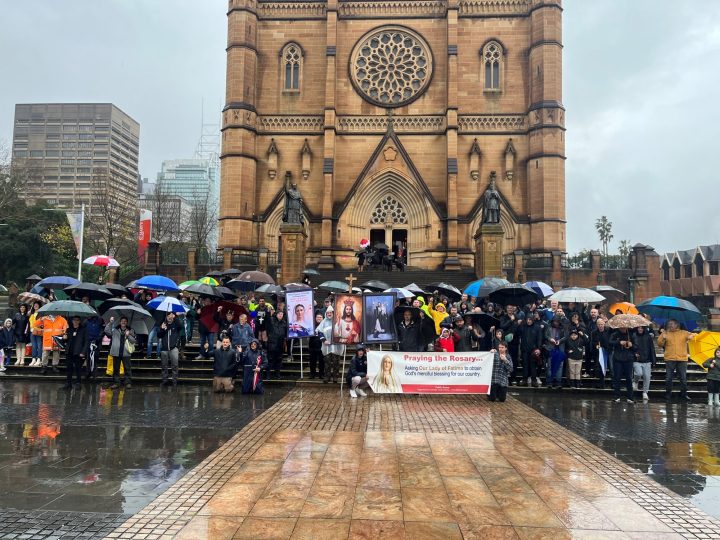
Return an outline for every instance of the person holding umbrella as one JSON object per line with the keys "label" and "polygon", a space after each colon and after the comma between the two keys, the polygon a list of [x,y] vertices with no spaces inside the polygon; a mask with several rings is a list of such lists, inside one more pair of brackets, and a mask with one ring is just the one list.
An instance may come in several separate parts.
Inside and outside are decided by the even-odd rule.
{"label": "person holding umbrella", "polygon": [[172,383],[173,387],[177,387],[179,366],[179,351],[178,347],[182,332],[181,324],[176,320],[176,314],[170,310],[166,315],[165,319],[160,325],[157,332],[160,346],[160,354],[162,369],[162,379],[161,386],[166,386],[170,384],[168,377],[168,364],[170,364],[172,371]]}
{"label": "person holding umbrella", "polygon": [[267,358],[260,346],[259,341],[253,338],[249,345],[242,354],[243,366],[242,394],[263,394],[264,392],[262,381],[262,370],[267,369],[268,365]]}
{"label": "person holding umbrella", "polygon": [[73,374],[76,378],[75,387],[81,387],[81,367],[84,362],[88,348],[88,342],[86,326],[82,324],[81,318],[77,315],[72,317],[72,325],[66,331],[64,335],[65,341],[67,368],[66,373],[67,381],[63,388],[68,390],[72,388]]}
{"label": "person holding umbrella", "polygon": [[671,401],[674,375],[676,373],[678,374],[680,381],[681,400],[690,401],[691,399],[687,394],[687,370],[688,352],[687,343],[697,335],[680,328],[678,321],[674,319],[669,319],[664,330],[660,329],[660,334],[657,341],[659,346],[664,348],[664,357],[666,369],[666,401]]}
{"label": "person holding umbrella", "polygon": [[610,346],[612,350],[613,366],[613,387],[616,403],[621,401],[621,394],[620,389],[621,379],[625,378],[626,388],[626,399],[628,403],[634,403],[633,388],[632,384],[633,374],[633,363],[635,359],[636,350],[628,330],[628,328],[619,328],[614,331],[610,338]]}
{"label": "person holding umbrella", "polygon": [[58,373],[57,367],[60,361],[60,352],[59,347],[54,338],[63,336],[68,328],[67,322],[65,318],[59,315],[48,314],[42,317],[35,325],[43,330],[43,348],[41,360],[42,369],[40,374],[45,374],[47,371],[49,358],[52,353],[52,372]]}
{"label": "person holding umbrella", "polygon": [[126,388],[131,388],[131,355],[136,343],[136,338],[134,333],[128,324],[128,318],[125,316],[121,316],[118,326],[114,326],[114,317],[110,317],[108,324],[105,327],[105,334],[111,338],[109,355],[113,357],[113,370],[114,382],[111,388],[116,389],[120,387],[119,370],[121,361],[123,366],[125,377],[124,383]]}
{"label": "person holding umbrella", "polygon": [[38,328],[36,325],[38,318],[37,311],[40,309],[41,305],[40,301],[35,301],[30,312],[29,321],[30,329],[31,333],[30,338],[32,350],[31,349],[32,359],[28,367],[37,367],[41,364],[43,333],[42,328]]}
{"label": "person holding umbrella", "polygon": [[651,377],[651,369],[655,366],[656,360],[655,348],[652,335],[645,326],[639,326],[636,331],[633,337],[633,341],[636,349],[636,358],[633,365],[634,376],[633,377],[633,385],[637,389],[639,378],[643,380],[642,396],[644,402],[649,399],[648,392],[649,392]]}

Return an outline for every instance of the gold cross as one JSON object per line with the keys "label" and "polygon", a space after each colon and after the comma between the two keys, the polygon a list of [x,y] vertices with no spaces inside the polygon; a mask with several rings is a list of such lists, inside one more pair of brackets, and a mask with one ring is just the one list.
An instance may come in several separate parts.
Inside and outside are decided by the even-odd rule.
{"label": "gold cross", "polygon": [[357,279],[352,273],[344,279],[349,282],[349,291],[351,294],[354,281]]}

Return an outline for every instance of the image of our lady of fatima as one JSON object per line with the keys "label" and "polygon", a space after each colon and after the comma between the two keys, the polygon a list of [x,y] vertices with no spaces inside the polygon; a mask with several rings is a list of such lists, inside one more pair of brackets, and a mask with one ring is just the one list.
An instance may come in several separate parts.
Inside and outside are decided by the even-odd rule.
{"label": "image of our lady of fatima", "polygon": [[363,295],[363,325],[364,335],[363,339],[364,343],[369,344],[396,343],[397,339],[397,333],[393,313],[396,297],[396,293],[367,293]]}
{"label": "image of our lady of fatima", "polygon": [[360,342],[362,337],[362,300],[360,296],[344,294],[337,294],[335,301],[335,307],[332,339],[334,343],[347,344],[355,344]]}

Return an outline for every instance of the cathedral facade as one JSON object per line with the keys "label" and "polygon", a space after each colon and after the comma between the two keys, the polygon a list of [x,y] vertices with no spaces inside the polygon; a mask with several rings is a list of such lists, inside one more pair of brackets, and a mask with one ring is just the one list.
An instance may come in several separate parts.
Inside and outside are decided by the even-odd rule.
{"label": "cathedral facade", "polygon": [[301,196],[308,265],[352,267],[361,239],[403,247],[409,265],[426,269],[473,267],[478,233],[483,222],[485,194],[493,178],[499,197],[503,256],[543,257],[565,250],[565,110],[562,103],[562,0],[229,0],[226,103],[223,113],[219,248],[234,255],[279,250],[286,184],[296,184]]}

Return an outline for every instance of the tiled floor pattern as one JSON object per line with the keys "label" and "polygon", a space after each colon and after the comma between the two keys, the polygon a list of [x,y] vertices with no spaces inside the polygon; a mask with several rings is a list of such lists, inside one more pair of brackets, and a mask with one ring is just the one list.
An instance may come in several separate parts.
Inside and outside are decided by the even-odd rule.
{"label": "tiled floor pattern", "polygon": [[643,475],[515,400],[495,405],[478,396],[376,396],[360,400],[339,399],[337,391],[297,389],[256,420],[147,507],[110,534],[109,538],[414,538],[720,538],[720,523]]}

